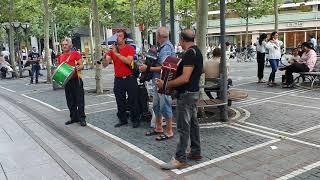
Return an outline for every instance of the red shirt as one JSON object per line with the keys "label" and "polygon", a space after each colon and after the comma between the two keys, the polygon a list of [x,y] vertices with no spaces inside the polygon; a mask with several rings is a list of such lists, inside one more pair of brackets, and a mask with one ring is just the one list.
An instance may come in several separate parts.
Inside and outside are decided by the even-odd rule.
{"label": "red shirt", "polygon": [[[114,67],[115,77],[120,77],[129,76],[133,74],[133,72],[122,60],[117,57],[113,51],[109,51],[107,54],[107,56],[110,56],[113,61]],[[133,47],[129,45],[126,45],[121,48],[119,46],[119,51],[122,56],[126,57],[130,56],[134,57],[134,53],[135,51]]]}
{"label": "red shirt", "polygon": [[[60,55],[59,56],[57,60],[58,64],[61,64],[67,61],[68,57],[69,59],[67,63],[71,66],[75,67],[77,65],[77,61],[82,60],[82,58],[79,52],[75,51],[68,53],[64,53]],[[80,77],[80,73],[79,70],[76,74],[75,72],[73,76],[75,78]],[[70,55],[70,59],[69,57]]]}

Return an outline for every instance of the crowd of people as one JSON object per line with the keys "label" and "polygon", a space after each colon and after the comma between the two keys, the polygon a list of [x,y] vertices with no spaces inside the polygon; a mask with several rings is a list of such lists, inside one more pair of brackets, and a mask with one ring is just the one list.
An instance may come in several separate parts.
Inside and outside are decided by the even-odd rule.
{"label": "crowd of people", "polygon": [[275,76],[279,66],[280,61],[284,66],[279,68],[280,71],[285,71],[285,73],[282,84],[282,88],[293,88],[293,73],[306,72],[313,71],[316,64],[317,58],[316,49],[316,42],[314,42],[312,36],[310,41],[302,43],[298,48],[293,49],[290,55],[286,55],[284,56],[287,62],[281,62],[282,54],[283,42],[278,39],[279,36],[277,32],[272,32],[268,39],[268,35],[264,33],[260,35],[258,41],[255,43],[257,48],[257,57],[258,71],[257,75],[258,79],[258,83],[266,83],[263,79],[264,75],[264,70],[266,57],[266,53],[268,50],[268,60],[271,66],[272,70],[269,76],[268,80],[267,85],[273,87],[277,85],[275,82]]}

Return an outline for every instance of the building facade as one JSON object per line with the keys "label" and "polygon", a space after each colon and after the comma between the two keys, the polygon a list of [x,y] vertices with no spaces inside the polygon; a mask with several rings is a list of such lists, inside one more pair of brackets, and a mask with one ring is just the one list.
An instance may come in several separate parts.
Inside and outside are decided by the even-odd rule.
{"label": "building facade", "polygon": [[[304,42],[309,40],[312,35],[320,42],[320,10],[320,1],[310,1],[302,3],[291,3],[290,1],[286,1],[279,9],[279,20],[278,31],[281,39],[284,43],[284,47],[290,49],[296,47],[300,44]],[[239,46],[244,46],[244,44],[246,33],[246,20],[239,18],[226,18],[226,25],[227,41],[235,44]],[[249,43],[253,43],[256,42],[258,36],[262,33],[270,33],[274,31],[274,15],[268,15],[258,19],[249,18]],[[208,45],[214,45],[219,43],[220,23],[218,19],[208,20],[208,28],[207,41]],[[219,12],[210,12],[212,15]]]}

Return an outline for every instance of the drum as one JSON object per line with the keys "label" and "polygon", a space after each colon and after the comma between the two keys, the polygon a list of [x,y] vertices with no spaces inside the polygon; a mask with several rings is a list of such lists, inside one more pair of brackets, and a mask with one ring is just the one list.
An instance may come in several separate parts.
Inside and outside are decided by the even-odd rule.
{"label": "drum", "polygon": [[74,73],[75,71],[75,67],[71,66],[65,62],[58,66],[53,74],[53,80],[55,84],[56,82],[59,86],[64,87],[65,85],[70,79]]}
{"label": "drum", "polygon": [[167,82],[176,78],[177,70],[178,66],[181,61],[181,59],[174,56],[168,56],[164,61],[162,65],[160,75],[160,79],[164,81],[164,84],[162,89],[158,90],[158,93],[162,94],[171,95],[172,95],[174,89],[172,88],[167,88]]}

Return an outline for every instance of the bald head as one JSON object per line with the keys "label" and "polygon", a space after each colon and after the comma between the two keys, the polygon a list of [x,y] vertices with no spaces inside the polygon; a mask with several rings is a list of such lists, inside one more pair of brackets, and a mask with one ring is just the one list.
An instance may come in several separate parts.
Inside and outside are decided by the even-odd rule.
{"label": "bald head", "polygon": [[188,28],[183,30],[182,29],[181,35],[181,39],[187,42],[194,42],[195,34],[193,30]]}

